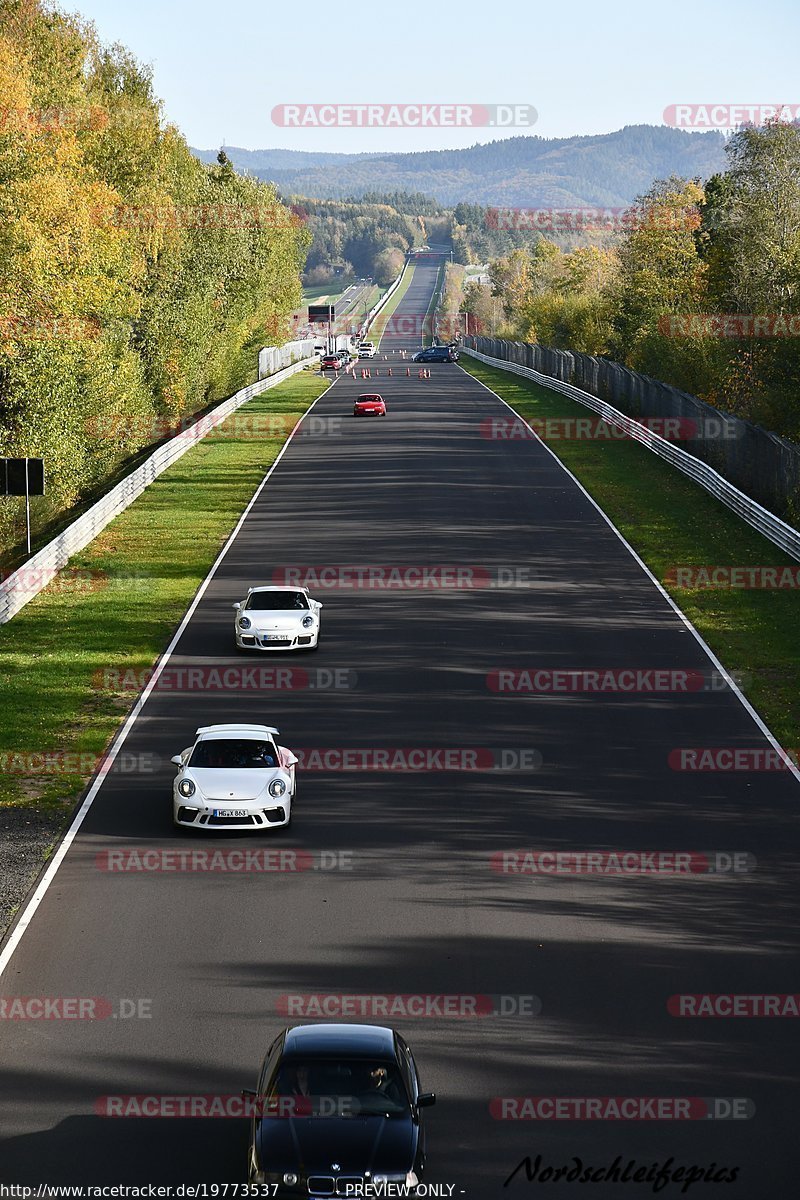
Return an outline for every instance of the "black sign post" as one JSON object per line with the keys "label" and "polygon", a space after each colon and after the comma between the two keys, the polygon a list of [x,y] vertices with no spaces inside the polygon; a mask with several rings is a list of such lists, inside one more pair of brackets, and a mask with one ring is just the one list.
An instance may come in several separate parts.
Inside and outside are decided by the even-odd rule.
{"label": "black sign post", "polygon": [[30,495],[43,495],[45,491],[44,463],[42,458],[0,458],[0,495],[25,497],[26,509],[27,552],[30,557],[31,551]]}
{"label": "black sign post", "polygon": [[328,336],[327,340],[329,353],[333,350],[332,339],[332,324],[335,319],[335,305],[331,304],[326,304],[322,305],[309,305],[308,310],[308,318],[309,324],[327,323],[328,327]]}

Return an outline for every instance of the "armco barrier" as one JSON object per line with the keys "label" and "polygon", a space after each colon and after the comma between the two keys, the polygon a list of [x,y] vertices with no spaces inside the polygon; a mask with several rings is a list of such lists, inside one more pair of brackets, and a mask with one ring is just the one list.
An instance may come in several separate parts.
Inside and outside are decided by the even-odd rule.
{"label": "armco barrier", "polygon": [[83,549],[117,516],[127,508],[160,474],[246,402],[288,378],[315,358],[312,341],[308,343],[313,350],[268,378],[248,386],[223,402],[178,435],[161,446],[142,464],[108,492],[55,538],[0,583],[0,624],[7,622],[44,588],[67,563],[71,556]]}
{"label": "armco barrier", "polygon": [[656,418],[679,419],[688,435],[680,441],[683,449],[712,468],[730,483],[780,519],[794,524],[800,501],[800,445],[743,418],[724,411],[680,389],[602,357],[530,343],[523,343],[479,335],[466,338],[466,345],[493,358],[513,362],[570,385],[613,406],[635,421]]}
{"label": "armco barrier", "polygon": [[619,429],[688,476],[728,507],[755,529],[795,559],[800,560],[800,532],[767,510],[720,475],[717,471],[607,403],[572,385],[509,360],[494,358],[462,344],[461,351],[487,364],[519,375],[566,396],[599,414],[604,421]]}

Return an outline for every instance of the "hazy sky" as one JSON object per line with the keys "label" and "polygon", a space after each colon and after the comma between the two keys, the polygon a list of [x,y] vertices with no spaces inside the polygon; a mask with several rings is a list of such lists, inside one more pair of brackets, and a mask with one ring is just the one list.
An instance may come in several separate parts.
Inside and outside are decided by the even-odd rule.
{"label": "hazy sky", "polygon": [[[197,148],[215,148],[223,142],[244,147],[345,151],[417,150],[461,146],[526,132],[549,137],[610,132],[626,124],[661,123],[664,109],[675,102],[800,104],[797,54],[800,43],[800,5],[794,0],[747,3],[742,0],[639,0],[564,0],[560,3],[464,0],[447,7],[411,0],[392,8],[239,0],[229,4],[197,0],[84,0],[79,5],[63,4],[95,22],[103,41],[120,41],[154,68],[155,86],[168,116]],[[539,120],[529,129],[436,129],[280,128],[270,119],[273,106],[285,103],[425,103],[532,104]]]}

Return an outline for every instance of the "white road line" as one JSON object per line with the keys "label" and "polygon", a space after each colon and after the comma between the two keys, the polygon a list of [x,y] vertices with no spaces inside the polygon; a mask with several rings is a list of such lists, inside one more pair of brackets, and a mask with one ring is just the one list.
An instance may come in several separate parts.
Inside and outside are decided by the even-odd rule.
{"label": "white road line", "polygon": [[262,480],[196,594],[171,641],[157,663],[152,676],[104,758],[102,773],[98,774],[33,893],[27,901],[0,954],[0,977],[5,970],[71,846],[118,754],[205,592],[252,509],[290,444],[297,431],[314,407],[336,383],[335,378],[329,385],[309,406],[296,423],[267,473]]}
{"label": "white road line", "polygon": [[534,437],[552,457],[588,500],[621,542],[687,628],[728,684],[765,737],[783,759],[792,775],[800,783],[800,771],[738,686],[692,623],[613,522],[577,478],[524,418],[501,396],[464,368],[459,366],[462,371],[499,401],[531,430]]}

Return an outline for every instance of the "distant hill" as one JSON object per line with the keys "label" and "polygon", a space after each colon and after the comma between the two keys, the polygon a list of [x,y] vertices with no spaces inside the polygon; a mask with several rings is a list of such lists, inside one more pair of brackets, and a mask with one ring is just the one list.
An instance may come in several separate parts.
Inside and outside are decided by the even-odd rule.
{"label": "distant hill", "polygon": [[[274,182],[282,193],[332,199],[354,197],[373,192],[420,192],[434,197],[443,205],[453,205],[461,201],[484,205],[537,207],[626,206],[656,179],[674,175],[705,178],[725,168],[724,136],[719,132],[690,133],[665,126],[636,125],[609,134],[553,139],[531,136],[517,137],[462,149],[390,154],[331,154],[286,150],[246,150],[224,147],[235,168]],[[194,151],[204,161],[215,161],[217,151]]]}
{"label": "distant hill", "polygon": [[[323,167],[338,163],[344,163],[380,155],[309,152],[280,149],[250,150],[237,147],[225,146],[224,151],[236,168],[241,171],[257,172],[292,171]],[[193,153],[204,163],[211,164],[217,161],[218,150],[198,150],[193,148]]]}

